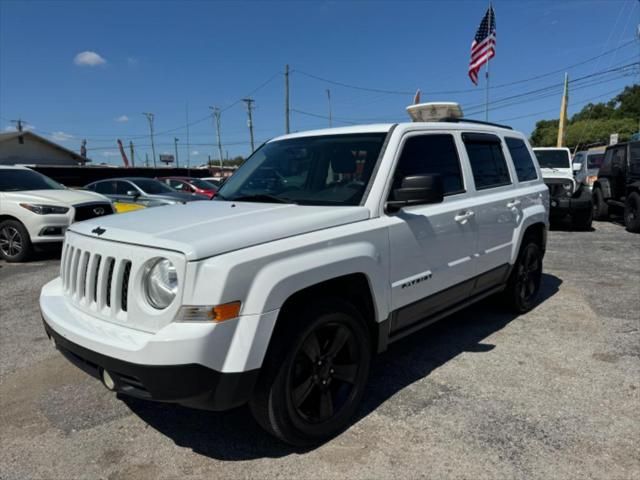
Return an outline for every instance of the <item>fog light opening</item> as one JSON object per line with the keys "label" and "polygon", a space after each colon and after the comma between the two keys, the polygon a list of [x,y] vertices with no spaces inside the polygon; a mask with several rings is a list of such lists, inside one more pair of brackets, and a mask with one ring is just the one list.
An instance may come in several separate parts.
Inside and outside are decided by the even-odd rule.
{"label": "fog light opening", "polygon": [[113,391],[115,388],[115,383],[113,379],[107,370],[102,370],[102,374],[101,375],[103,383],[107,389]]}

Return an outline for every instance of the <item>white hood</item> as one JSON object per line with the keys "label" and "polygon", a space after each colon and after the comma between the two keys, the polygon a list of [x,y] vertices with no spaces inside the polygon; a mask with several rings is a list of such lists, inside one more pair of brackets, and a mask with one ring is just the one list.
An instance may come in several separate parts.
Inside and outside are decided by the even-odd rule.
{"label": "white hood", "polygon": [[65,206],[69,207],[75,205],[90,202],[94,202],[98,201],[112,203],[109,199],[97,193],[83,190],[61,189],[52,189],[48,190],[36,190],[13,192],[5,192],[6,198],[16,201],[38,204]]}
{"label": "white hood", "polygon": [[[119,215],[111,215],[71,225],[70,230],[92,237],[145,246],[168,249],[184,253],[188,260],[196,260],[247,247],[292,236],[368,219],[371,214],[366,207],[301,206],[290,204],[281,204],[217,201],[202,201],[152,208]],[[100,236],[92,232],[97,226],[105,231]]]}

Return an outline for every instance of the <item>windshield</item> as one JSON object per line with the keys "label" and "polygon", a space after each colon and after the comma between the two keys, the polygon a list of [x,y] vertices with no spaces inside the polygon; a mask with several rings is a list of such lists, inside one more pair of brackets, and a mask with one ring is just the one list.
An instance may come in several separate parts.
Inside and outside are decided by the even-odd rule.
{"label": "windshield", "polygon": [[53,180],[35,171],[24,169],[0,169],[0,191],[16,191],[39,190],[58,190],[66,188]]}
{"label": "windshield", "polygon": [[571,168],[571,163],[569,155],[567,151],[562,149],[556,150],[534,150],[539,164],[541,168]]}
{"label": "windshield", "polygon": [[253,154],[224,184],[219,191],[218,200],[254,201],[290,203],[305,205],[358,205],[361,201],[387,133],[372,133],[318,136],[295,138],[267,143]]}
{"label": "windshield", "polygon": [[604,160],[604,153],[599,153],[597,154],[589,154],[587,157],[587,168],[590,169],[598,169],[601,167]]}
{"label": "windshield", "polygon": [[209,190],[213,190],[218,189],[216,188],[218,187],[213,184],[203,180],[199,179],[193,179],[193,178],[188,181],[192,184],[192,185],[200,189]]}
{"label": "windshield", "polygon": [[175,191],[163,183],[159,181],[151,179],[131,179],[130,181],[140,188],[144,192],[148,194],[167,194],[176,193]]}

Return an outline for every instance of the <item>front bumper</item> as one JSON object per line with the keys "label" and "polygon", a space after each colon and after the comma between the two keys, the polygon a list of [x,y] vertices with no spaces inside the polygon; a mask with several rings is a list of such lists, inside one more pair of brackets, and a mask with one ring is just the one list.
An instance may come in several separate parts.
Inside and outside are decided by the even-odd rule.
{"label": "front bumper", "polygon": [[60,278],[45,285],[41,292],[40,307],[47,334],[56,340],[57,346],[66,357],[92,375],[98,376],[105,368],[116,381],[116,391],[141,398],[177,403],[194,407],[216,410],[228,409],[246,402],[251,394],[262,363],[278,311],[255,315],[246,315],[222,323],[200,322],[172,322],[154,333],[142,331],[96,318],[74,307],[63,294]]}
{"label": "front bumper", "polygon": [[593,207],[591,195],[591,191],[585,188],[582,188],[579,197],[556,197],[550,198],[550,218],[560,218],[565,217],[568,215],[585,214]]}
{"label": "front bumper", "polygon": [[57,349],[72,363],[94,377],[100,379],[103,371],[107,371],[115,383],[114,391],[130,396],[147,400],[175,403],[190,407],[211,410],[226,410],[245,404],[250,398],[260,370],[232,373],[222,373],[198,364],[174,365],[161,366],[136,364],[109,357],[87,349],[68,340],[56,332],[44,320],[44,327],[48,336],[54,340]]}

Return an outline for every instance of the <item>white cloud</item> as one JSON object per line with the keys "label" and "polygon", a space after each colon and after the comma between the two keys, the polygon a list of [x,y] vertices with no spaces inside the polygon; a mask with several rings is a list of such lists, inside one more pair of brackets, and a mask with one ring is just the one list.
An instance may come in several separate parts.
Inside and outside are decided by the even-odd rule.
{"label": "white cloud", "polygon": [[64,142],[70,140],[74,138],[74,136],[66,133],[62,131],[57,131],[52,133],[51,138],[51,139],[55,141]]}
{"label": "white cloud", "polygon": [[[36,129],[36,127],[30,124],[24,123],[23,124],[23,131],[32,131]],[[18,128],[14,125],[8,125],[10,126],[6,126],[4,130],[7,132],[16,132]]]}
{"label": "white cloud", "polygon": [[198,156],[196,155],[200,155],[200,152],[196,150],[193,150],[191,153],[191,155]]}
{"label": "white cloud", "polygon": [[129,120],[128,116],[124,115],[121,115],[115,119],[116,122],[125,123],[129,121]]}
{"label": "white cloud", "polygon": [[74,59],[74,64],[81,66],[97,66],[102,65],[108,63],[105,59],[97,53],[92,51],[84,51],[77,54]]}

